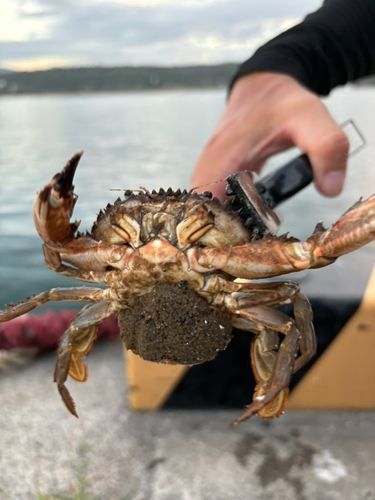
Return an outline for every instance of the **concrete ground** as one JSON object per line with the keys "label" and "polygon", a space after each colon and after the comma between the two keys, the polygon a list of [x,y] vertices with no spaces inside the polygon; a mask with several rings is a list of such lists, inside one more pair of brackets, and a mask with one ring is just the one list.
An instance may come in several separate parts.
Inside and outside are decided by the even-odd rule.
{"label": "concrete ground", "polygon": [[[375,500],[375,412],[287,412],[278,419],[264,421],[256,417],[235,428],[228,425],[241,411],[195,410],[161,411],[154,413],[137,413],[129,409],[121,341],[97,342],[88,359],[89,379],[83,384],[68,380],[68,386],[77,404],[78,421],[64,408],[53,381],[55,354],[39,357],[24,368],[0,374],[0,499],[23,500],[94,500],[294,500]],[[342,258],[339,267],[331,267],[333,274],[323,274],[318,270],[313,278],[300,276],[305,291],[310,296],[320,295],[323,289],[328,296],[336,296],[344,290],[351,297],[362,294],[372,265],[345,268],[345,262]],[[325,280],[323,288],[319,279]]]}
{"label": "concrete ground", "polygon": [[263,421],[257,417],[234,429],[228,426],[239,411],[161,411],[151,414],[136,413],[128,408],[121,341],[98,342],[88,360],[90,378],[85,384],[69,381],[69,388],[76,402],[80,419],[76,419],[66,411],[52,381],[54,354],[41,357],[26,368],[0,376],[0,498],[21,500],[62,498],[82,500],[100,499],[127,500],[333,500],[375,500],[375,412],[287,412],[281,417],[272,421]]}

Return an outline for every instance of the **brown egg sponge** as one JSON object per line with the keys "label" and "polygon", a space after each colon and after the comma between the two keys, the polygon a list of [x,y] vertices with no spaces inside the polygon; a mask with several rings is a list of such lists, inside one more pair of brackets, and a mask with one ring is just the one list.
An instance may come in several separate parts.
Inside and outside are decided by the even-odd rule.
{"label": "brown egg sponge", "polygon": [[232,326],[228,315],[208,304],[206,300],[182,286],[174,286],[161,283],[155,286],[152,291],[141,296],[131,297],[128,302],[128,308],[121,310],[118,316],[120,334],[127,348],[139,355],[146,360],[157,362],[169,362],[179,364],[194,365],[214,358],[218,352],[224,350],[232,338]]}

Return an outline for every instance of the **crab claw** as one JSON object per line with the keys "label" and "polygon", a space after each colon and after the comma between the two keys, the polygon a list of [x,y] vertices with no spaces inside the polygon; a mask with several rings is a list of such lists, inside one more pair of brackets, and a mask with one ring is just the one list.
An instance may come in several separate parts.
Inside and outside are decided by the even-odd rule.
{"label": "crab claw", "polygon": [[61,172],[56,174],[46,186],[38,193],[34,203],[33,211],[34,223],[38,233],[44,242],[65,243],[73,239],[75,233],[80,222],[70,223],[70,218],[72,214],[75,203],[78,197],[73,192],[74,187],[73,182],[74,175],[83,151],[80,151],[71,158]]}

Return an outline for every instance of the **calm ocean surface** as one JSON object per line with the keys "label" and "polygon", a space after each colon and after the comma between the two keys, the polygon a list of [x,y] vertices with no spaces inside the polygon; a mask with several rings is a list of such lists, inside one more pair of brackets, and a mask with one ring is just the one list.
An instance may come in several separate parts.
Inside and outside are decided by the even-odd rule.
{"label": "calm ocean surface", "polygon": [[[137,189],[140,185],[152,189],[161,187],[188,188],[191,170],[221,113],[225,102],[225,90],[173,91],[172,92],[25,96],[1,97],[0,105],[0,309],[6,303],[19,301],[29,295],[57,286],[75,286],[81,283],[56,275],[45,266],[41,250],[41,242],[32,223],[32,205],[35,194],[58,171],[75,152],[82,148],[85,152],[75,178],[76,192],[79,196],[74,216],[82,220],[81,229],[90,229],[98,211],[120,195],[110,189]],[[349,169],[345,191],[336,199],[325,199],[310,187],[280,208],[284,220],[281,232],[290,231],[295,237],[304,238],[310,235],[319,219],[330,225],[361,196],[366,197],[375,192],[375,88],[348,87],[334,92],[326,102],[335,119],[340,123],[352,117],[367,139],[367,147],[350,160]],[[273,158],[266,167],[265,173],[283,163],[297,152],[288,152]],[[362,250],[363,258],[375,258],[375,245],[371,244]],[[54,309],[68,304],[51,304]]]}

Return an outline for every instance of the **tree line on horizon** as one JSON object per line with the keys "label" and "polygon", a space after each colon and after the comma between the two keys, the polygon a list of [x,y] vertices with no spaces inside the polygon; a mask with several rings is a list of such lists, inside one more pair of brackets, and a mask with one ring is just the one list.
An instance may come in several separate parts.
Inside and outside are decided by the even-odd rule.
{"label": "tree line on horizon", "polygon": [[41,71],[27,72],[1,72],[0,77],[0,94],[51,93],[76,92],[99,92],[162,89],[195,88],[223,87],[229,84],[238,66],[235,62],[226,64],[177,67],[164,67],[142,66],[65,68],[58,68]]}

